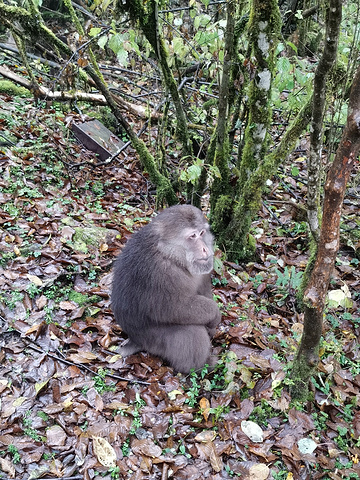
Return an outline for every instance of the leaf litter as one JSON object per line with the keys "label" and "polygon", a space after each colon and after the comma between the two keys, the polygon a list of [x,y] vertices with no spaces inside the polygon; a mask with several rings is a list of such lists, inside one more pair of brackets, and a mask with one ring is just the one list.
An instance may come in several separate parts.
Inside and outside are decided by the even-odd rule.
{"label": "leaf litter", "polygon": [[[213,341],[213,352],[220,360],[212,371],[205,370],[185,376],[177,374],[158,358],[142,352],[124,359],[117,354],[117,347],[126,339],[113,319],[110,307],[111,271],[112,263],[133,231],[146,224],[154,212],[154,202],[148,182],[131,151],[125,163],[114,163],[102,169],[92,168],[92,152],[81,151],[82,168],[76,168],[79,146],[66,140],[60,130],[51,134],[21,127],[21,135],[25,148],[36,135],[43,149],[29,156],[26,150],[0,151],[0,321],[1,397],[0,428],[0,468],[3,478],[55,478],[208,479],[215,480],[237,477],[251,479],[359,479],[360,435],[359,395],[360,382],[359,311],[358,304],[360,277],[356,255],[344,237],[331,287],[335,304],[329,305],[324,328],[319,371],[313,382],[313,400],[304,405],[293,404],[286,388],[291,380],[287,376],[302,332],[302,315],[296,308],[296,291],[307,261],[306,232],[291,207],[289,189],[283,187],[287,182],[301,199],[304,194],[303,187],[285,172],[282,182],[275,183],[265,201],[276,206],[271,216],[265,204],[253,226],[260,260],[240,266],[223,260],[221,252],[216,252],[217,268],[213,276],[214,292],[224,315]],[[94,245],[81,238],[86,248],[75,235],[96,228],[107,233]],[[40,123],[56,116],[53,111],[39,110],[29,104],[26,110]],[[344,219],[353,222],[359,208],[352,202],[344,207]],[[72,172],[56,152],[59,143],[66,149]],[[345,304],[337,292],[344,292],[351,302]]]}

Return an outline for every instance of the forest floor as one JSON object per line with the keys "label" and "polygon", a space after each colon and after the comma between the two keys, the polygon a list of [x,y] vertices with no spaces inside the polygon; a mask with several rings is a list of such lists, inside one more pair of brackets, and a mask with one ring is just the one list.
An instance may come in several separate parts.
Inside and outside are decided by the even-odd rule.
{"label": "forest floor", "polygon": [[[0,478],[104,478],[214,480],[236,477],[258,479],[360,479],[360,347],[360,274],[356,252],[359,247],[360,194],[354,174],[344,205],[341,246],[330,287],[331,299],[326,311],[318,375],[313,379],[311,400],[305,405],[293,403],[287,390],[290,380],[287,376],[301,336],[303,316],[297,308],[295,295],[308,259],[308,236],[301,207],[304,203],[306,170],[303,144],[269,185],[258,218],[251,227],[256,240],[258,260],[241,266],[227,262],[222,251],[216,251],[216,271],[213,276],[214,293],[223,315],[212,344],[219,359],[217,367],[210,373],[205,370],[185,376],[175,372],[161,360],[143,352],[124,359],[115,353],[125,337],[115,322],[110,308],[111,266],[130,234],[148,222],[154,212],[154,192],[130,147],[125,159],[94,169],[94,155],[77,144],[64,128],[71,118],[28,100],[1,96],[0,129],[14,136],[18,147],[0,146],[0,359],[1,363],[0,384],[1,401],[0,424]],[[95,232],[101,234],[92,246]]]}

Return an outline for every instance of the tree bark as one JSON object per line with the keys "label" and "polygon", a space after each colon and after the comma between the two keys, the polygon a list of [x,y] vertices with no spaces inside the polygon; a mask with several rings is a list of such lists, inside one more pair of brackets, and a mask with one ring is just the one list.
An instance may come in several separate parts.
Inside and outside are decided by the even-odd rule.
{"label": "tree bark", "polygon": [[336,60],[337,50],[342,14],[342,0],[331,0],[327,11],[326,24],[325,43],[323,53],[316,70],[314,80],[314,95],[310,136],[310,150],[308,158],[308,190],[307,195],[308,215],[308,219],[310,230],[315,240],[318,241],[319,235],[320,192],[321,176],[322,133],[323,121],[326,97],[326,80],[328,75]]}
{"label": "tree bark", "polygon": [[350,95],[347,123],[333,163],[329,171],[325,185],[325,192],[323,208],[323,219],[320,232],[320,237],[317,254],[313,270],[304,297],[305,310],[304,331],[292,372],[292,376],[295,383],[291,389],[293,397],[303,399],[307,392],[308,381],[319,360],[319,345],[322,329],[322,322],[327,292],[331,275],[339,247],[341,210],[348,180],[357,159],[360,148],[360,66],[355,75]]}
{"label": "tree bark", "polygon": [[214,212],[217,201],[221,195],[231,195],[230,176],[229,166],[228,168],[230,154],[229,149],[228,124],[229,112],[229,94],[233,57],[234,59],[234,34],[236,6],[236,0],[229,0],[227,6],[227,24],[225,34],[224,58],[222,75],[219,96],[219,101],[217,123],[214,133],[211,140],[212,144],[208,151],[208,156],[207,160],[210,164],[214,164],[219,170],[221,177],[214,179],[211,190],[211,202],[212,213]]}

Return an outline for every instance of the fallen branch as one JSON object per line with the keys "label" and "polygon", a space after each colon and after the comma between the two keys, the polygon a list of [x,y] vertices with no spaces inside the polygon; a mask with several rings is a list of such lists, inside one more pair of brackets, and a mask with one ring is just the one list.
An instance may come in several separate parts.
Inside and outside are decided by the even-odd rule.
{"label": "fallen branch", "polygon": [[[79,90],[70,92],[66,91],[54,91],[39,84],[35,89],[31,82],[25,78],[20,76],[13,72],[5,66],[0,66],[0,75],[27,89],[33,93],[36,98],[57,101],[62,101],[66,102],[73,101],[82,101],[94,103],[102,105],[107,105],[107,102],[105,98],[102,94],[85,92]],[[148,119],[149,115],[153,119],[158,119],[161,115],[157,112],[149,112],[147,108],[127,102],[121,98],[113,95],[115,102],[128,112],[133,114],[143,119]]]}

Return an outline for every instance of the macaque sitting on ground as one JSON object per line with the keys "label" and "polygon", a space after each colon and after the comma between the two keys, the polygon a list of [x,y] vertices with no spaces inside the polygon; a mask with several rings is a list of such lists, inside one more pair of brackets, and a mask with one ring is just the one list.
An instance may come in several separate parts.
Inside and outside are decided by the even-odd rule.
{"label": "macaque sitting on ground", "polygon": [[119,349],[123,357],[143,350],[163,358],[176,370],[187,374],[191,368],[199,369],[209,362],[211,344],[210,340],[221,318],[221,314],[216,303],[212,298],[210,273],[213,267],[213,238],[208,224],[200,210],[190,205],[178,205],[166,209],[148,224],[135,233],[129,240],[116,261],[113,282],[112,299],[112,307],[116,320],[129,338],[128,343]]}

